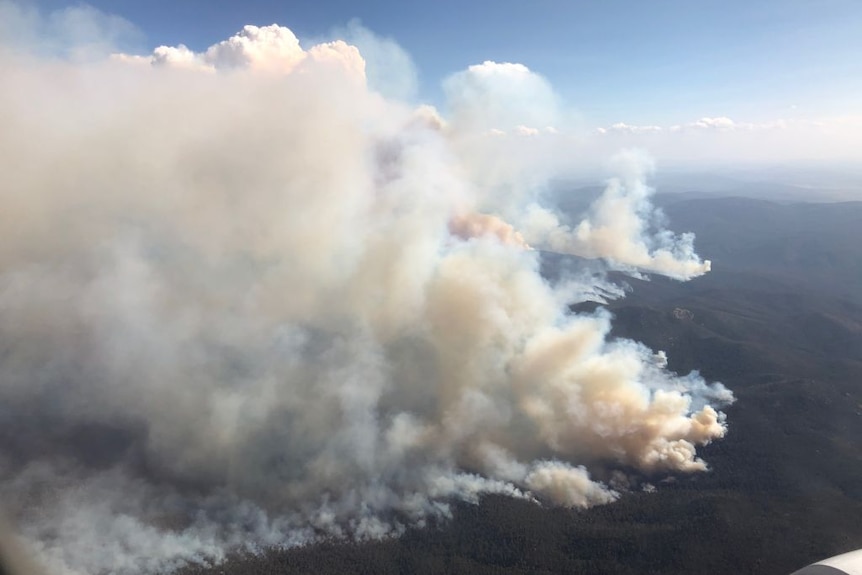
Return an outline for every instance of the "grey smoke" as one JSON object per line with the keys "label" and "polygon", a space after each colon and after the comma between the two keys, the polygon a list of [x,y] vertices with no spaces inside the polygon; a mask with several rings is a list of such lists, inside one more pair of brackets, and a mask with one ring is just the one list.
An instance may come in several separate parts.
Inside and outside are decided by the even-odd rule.
{"label": "grey smoke", "polygon": [[[535,197],[516,176],[512,187],[473,178],[482,140],[458,111],[451,122],[388,100],[366,87],[360,53],[343,41],[302,49],[289,29],[253,26],[202,54],[162,46],[150,57],[122,55],[85,65],[0,55],[0,80],[17,88],[0,92],[0,427],[0,494],[23,537],[53,573],[147,573],[171,570],[189,562],[218,562],[231,549],[294,545],[326,536],[380,538],[449,514],[452,500],[476,501],[484,493],[500,493],[573,508],[610,503],[620,494],[596,477],[617,467],[686,472],[706,469],[695,448],[725,434],[724,416],[714,408],[733,399],[721,385],[668,372],[650,349],[634,342],[609,339],[610,314],[572,315],[566,306],[596,294],[619,295],[592,273],[549,284],[539,272],[539,253],[514,240],[524,222],[509,218],[518,202]],[[626,225],[618,228],[601,202],[582,224],[615,231],[598,242],[557,225],[550,240],[524,235],[533,248],[565,245],[636,268],[686,278],[706,271],[685,236],[653,235],[640,223],[648,199],[635,176],[608,191]]]}

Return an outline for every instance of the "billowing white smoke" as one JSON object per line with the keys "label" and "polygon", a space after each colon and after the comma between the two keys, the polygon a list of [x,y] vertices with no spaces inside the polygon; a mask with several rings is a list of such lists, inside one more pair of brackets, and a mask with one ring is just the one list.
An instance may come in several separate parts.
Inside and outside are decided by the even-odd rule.
{"label": "billowing white smoke", "polygon": [[573,228],[563,224],[554,212],[535,204],[531,205],[523,222],[523,230],[531,242],[546,245],[554,251],[590,258],[603,258],[619,269],[642,270],[658,273],[684,281],[702,275],[710,270],[711,262],[701,260],[694,251],[694,235],[689,233],[678,236],[660,226],[662,215],[648,202],[652,191],[644,182],[645,172],[651,168],[650,161],[638,152],[628,151],[617,156],[616,163],[622,175],[611,180],[602,194],[592,205],[589,213]]}
{"label": "billowing white smoke", "polygon": [[[578,508],[613,501],[619,494],[592,477],[623,466],[647,471],[694,471],[706,468],[694,448],[724,435],[724,416],[709,405],[733,399],[722,386],[667,372],[653,352],[633,341],[609,340],[610,314],[573,315],[564,301],[572,286],[554,287],[539,275],[540,250],[526,249],[523,237],[501,218],[532,194],[500,185],[493,192],[473,178],[470,109],[456,109],[449,122],[384,99],[363,84],[363,61],[355,49],[340,42],[303,50],[287,28],[254,26],[198,55],[182,48],[159,48],[144,66],[138,57],[80,65],[0,57],[0,499],[54,573],[159,572],[193,561],[218,561],[228,549],[292,544],[327,536],[381,537],[447,514],[452,498],[473,501],[486,492],[513,495]],[[576,228],[535,222],[554,217],[540,207],[521,211],[531,247],[557,249],[685,279],[707,271],[691,250],[690,237],[649,236],[643,217],[650,212],[642,181],[625,176],[612,186]],[[589,293],[599,288],[586,282],[575,292]]]}

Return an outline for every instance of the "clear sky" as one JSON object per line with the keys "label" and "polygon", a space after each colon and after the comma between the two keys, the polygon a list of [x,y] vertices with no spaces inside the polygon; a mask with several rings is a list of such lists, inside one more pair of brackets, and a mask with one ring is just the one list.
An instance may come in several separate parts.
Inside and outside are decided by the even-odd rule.
{"label": "clear sky", "polygon": [[[605,0],[522,0],[409,2],[386,0],[245,1],[209,0],[91,0],[90,4],[106,12],[123,16],[144,31],[146,48],[183,43],[198,51],[237,32],[244,24],[266,25],[277,22],[292,29],[301,38],[320,37],[356,18],[377,34],[395,39],[412,57],[419,72],[420,96],[429,101],[439,100],[441,79],[452,73],[485,60],[520,62],[548,78],[567,103],[595,123],[664,124],[688,121],[705,116],[727,116],[738,120],[759,122],[794,116],[846,115],[862,108],[862,3],[858,0]],[[39,5],[49,11],[69,4],[61,0],[43,0]]]}

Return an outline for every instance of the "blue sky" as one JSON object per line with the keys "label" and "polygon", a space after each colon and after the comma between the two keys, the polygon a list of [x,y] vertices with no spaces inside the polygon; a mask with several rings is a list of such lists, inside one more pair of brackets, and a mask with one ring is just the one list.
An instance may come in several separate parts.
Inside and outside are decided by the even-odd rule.
{"label": "blue sky", "polygon": [[[144,31],[146,48],[183,43],[198,51],[233,34],[245,24],[283,24],[302,38],[318,38],[356,18],[375,33],[395,39],[412,57],[419,72],[420,98],[437,103],[440,98],[440,83],[447,75],[484,60],[519,62],[546,76],[568,104],[593,123],[670,124],[708,116],[726,116],[745,121],[766,121],[778,118],[854,114],[862,99],[862,3],[857,0],[772,0],[750,1],[678,0],[634,1],[496,0],[492,2],[443,1],[426,3],[375,0],[359,2],[344,0],[298,2],[203,0],[92,0],[89,4],[105,12],[121,15]],[[68,6],[68,2],[46,0],[38,4],[47,10]]]}
{"label": "blue sky", "polygon": [[[306,50],[318,43],[341,38],[359,47],[365,60],[368,86],[388,97],[407,98],[408,105],[433,104],[445,119],[471,109],[473,127],[518,136],[544,134],[540,140],[551,149],[561,145],[551,134],[564,135],[579,159],[610,157],[616,150],[641,148],[664,165],[764,163],[782,165],[804,162],[862,165],[862,0],[626,0],[438,1],[432,5],[390,0],[279,2],[272,0],[92,0],[86,4],[57,0],[0,0],[0,46],[24,46],[42,56],[64,55],[74,61],[121,52],[150,58],[157,47],[187,45],[200,58],[206,49],[238,34],[245,25],[280,24],[279,33],[296,34]],[[470,103],[462,98],[478,87],[482,93]]]}

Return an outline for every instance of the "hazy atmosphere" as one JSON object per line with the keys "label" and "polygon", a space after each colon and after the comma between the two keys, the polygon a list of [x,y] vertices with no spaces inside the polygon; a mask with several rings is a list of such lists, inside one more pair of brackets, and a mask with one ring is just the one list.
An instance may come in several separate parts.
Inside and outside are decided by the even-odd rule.
{"label": "hazy atmosphere", "polygon": [[[694,7],[681,0],[662,0],[645,4],[623,0],[599,3],[547,0],[531,5],[515,1],[463,3],[446,0],[432,7],[376,0],[358,4],[341,0],[310,4],[281,4],[267,0],[244,2],[101,1],[72,5],[61,0],[5,1],[0,5],[0,32],[4,45],[42,56],[92,62],[115,52],[169,58],[163,49],[184,46],[198,55],[249,25],[264,26],[277,23],[290,29],[306,47],[338,39],[358,47],[366,64],[366,75],[371,90],[412,105],[432,104],[447,118],[466,94],[453,94],[452,81],[469,68],[492,62],[515,65],[486,70],[487,80],[507,87],[491,96],[489,84],[469,89],[475,105],[493,114],[476,123],[512,138],[533,136],[532,146],[562,150],[568,167],[585,170],[625,147],[645,147],[663,169],[676,165],[725,166],[730,163],[757,164],[801,161],[844,165],[862,159],[862,117],[858,103],[862,85],[860,25],[862,8],[855,0],[829,0],[815,3],[805,0],[705,1]],[[240,64],[211,56],[200,61],[217,69]]]}
{"label": "hazy atmosphere", "polygon": [[[476,504],[489,493],[522,500],[543,508],[583,509],[616,503],[626,493],[652,491],[655,477],[710,473],[700,450],[733,429],[734,391],[696,369],[668,370],[669,352],[612,334],[614,315],[603,307],[579,308],[578,304],[619,300],[632,288],[619,278],[666,277],[679,284],[707,275],[717,262],[698,254],[697,238],[656,207],[656,181],[711,193],[719,165],[736,165],[718,187],[770,180],[773,197],[829,201],[859,198],[862,114],[833,90],[858,90],[859,63],[836,47],[862,12],[857,5],[830,1],[796,38],[787,31],[806,18],[806,3],[791,2],[766,35],[777,43],[821,44],[832,73],[856,76],[812,87],[819,74],[809,71],[804,92],[768,101],[760,90],[715,92],[706,78],[677,91],[658,74],[664,64],[635,59],[628,70],[610,66],[602,88],[603,42],[569,62],[553,56],[574,50],[546,20],[558,9],[582,35],[590,18],[610,41],[632,35],[631,51],[651,26],[632,31],[639,7],[613,26],[603,9],[540,3],[522,31],[501,22],[499,45],[488,31],[477,31],[474,50],[435,50],[420,33],[399,35],[402,19],[423,19],[423,13],[330,5],[312,18],[308,8],[218,3],[182,7],[126,2],[69,5],[0,0],[0,493],[3,510],[25,546],[50,573],[153,573],[219,562],[235,551],[256,552],[333,540],[380,540],[453,518],[453,502]],[[733,19],[715,18],[704,34],[763,49]],[[816,188],[775,177],[775,168],[788,162],[829,183]],[[687,64],[722,66],[710,47],[699,46]],[[776,76],[800,74],[822,63],[801,57]],[[749,18],[770,19],[741,3],[729,3]],[[566,259],[547,274],[549,252]],[[467,31],[455,25],[450,42],[459,45]],[[670,42],[681,30],[653,30]],[[834,39],[822,30],[841,20]],[[513,49],[532,46],[521,61]],[[682,7],[660,2],[658,12]]]}

